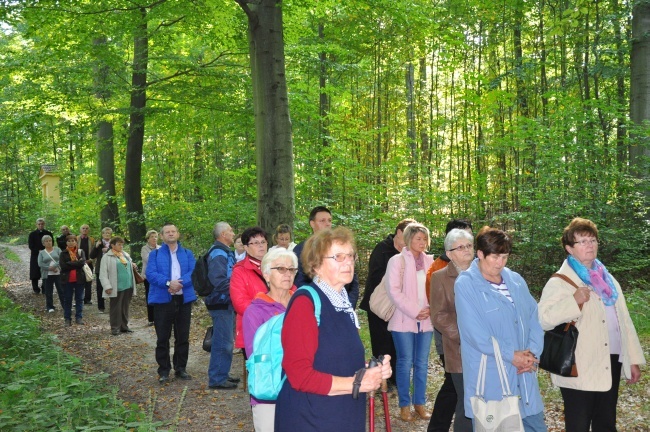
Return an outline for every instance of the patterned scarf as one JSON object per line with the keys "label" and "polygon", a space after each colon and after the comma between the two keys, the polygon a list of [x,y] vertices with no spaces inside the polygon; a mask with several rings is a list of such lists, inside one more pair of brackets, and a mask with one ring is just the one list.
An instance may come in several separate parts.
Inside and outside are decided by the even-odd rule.
{"label": "patterned scarf", "polygon": [[594,260],[593,269],[588,269],[571,255],[567,259],[570,266],[585,284],[590,285],[593,289],[600,297],[606,306],[612,306],[617,302],[618,294],[613,279],[603,264],[598,259]]}
{"label": "patterned scarf", "polygon": [[113,250],[113,254],[117,257],[124,266],[127,267],[127,261],[122,252],[120,252],[118,253],[117,251]]}
{"label": "patterned scarf", "polygon": [[67,247],[68,252],[69,250],[70,260],[72,261],[76,261],[78,260],[77,253],[78,249],[75,245],[75,247]]}
{"label": "patterned scarf", "polygon": [[316,274],[313,281],[323,292],[326,295],[337,312],[342,311],[348,313],[350,317],[357,329],[360,329],[360,325],[356,313],[352,307],[348,297],[348,293],[344,287],[339,293]]}

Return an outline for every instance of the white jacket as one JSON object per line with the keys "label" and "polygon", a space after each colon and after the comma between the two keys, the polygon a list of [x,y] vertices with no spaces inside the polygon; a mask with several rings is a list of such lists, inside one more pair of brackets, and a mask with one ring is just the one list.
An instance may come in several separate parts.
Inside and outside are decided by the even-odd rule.
{"label": "white jacket", "polygon": [[[123,265],[120,262],[118,257],[114,255],[112,250],[109,250],[102,258],[102,262],[100,269],[99,278],[103,287],[102,297],[106,298],[117,297],[118,293],[117,286],[117,265]],[[133,296],[136,296],[136,284],[134,275],[131,271],[132,278]],[[129,255],[125,252],[122,252],[128,263],[128,268],[131,268],[131,263],[132,261]],[[106,293],[107,289],[112,289],[111,294]]]}
{"label": "white jacket", "polygon": [[[605,306],[597,293],[591,291],[589,301],[585,302],[581,311],[573,296],[575,288],[560,278],[552,277],[544,287],[538,307],[538,312],[541,325],[544,330],[549,330],[560,324],[574,320],[579,333],[576,351],[576,365],[579,377],[567,377],[551,374],[551,378],[554,385],[561,387],[586,391],[608,391],[612,386],[610,362],[609,335],[606,320]],[[621,340],[621,349],[622,377],[629,379],[631,375],[631,365],[642,365],[646,363],[640,342],[633,324],[619,283],[612,277],[619,295],[615,305],[619,324]],[[586,286],[565,260],[558,273],[568,276],[578,287]]]}

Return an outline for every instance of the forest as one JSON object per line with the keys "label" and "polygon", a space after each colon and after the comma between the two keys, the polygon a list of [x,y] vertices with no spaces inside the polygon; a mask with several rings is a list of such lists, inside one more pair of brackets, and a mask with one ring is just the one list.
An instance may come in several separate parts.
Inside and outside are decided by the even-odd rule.
{"label": "forest", "polygon": [[[46,216],[50,230],[67,223],[75,230],[87,222],[96,235],[103,225],[111,225],[137,247],[147,229],[174,220],[187,244],[198,254],[209,247],[213,223],[227,220],[238,232],[257,223],[269,231],[282,222],[293,225],[298,242],[309,234],[308,213],[316,204],[331,207],[335,223],[355,230],[362,274],[372,247],[394,229],[397,221],[410,216],[430,227],[433,238],[431,253],[440,254],[446,221],[453,218],[468,218],[476,228],[486,224],[510,231],[517,241],[509,266],[522,273],[533,289],[539,290],[565,257],[559,241],[562,230],[575,215],[597,222],[602,242],[598,256],[625,287],[647,289],[650,266],[649,188],[650,46],[650,4],[613,0],[501,0],[364,0],[353,2],[319,0],[0,0],[0,158],[0,237],[31,231],[36,217]],[[53,164],[61,177],[61,206],[52,205],[42,199],[38,172],[43,164]]]}

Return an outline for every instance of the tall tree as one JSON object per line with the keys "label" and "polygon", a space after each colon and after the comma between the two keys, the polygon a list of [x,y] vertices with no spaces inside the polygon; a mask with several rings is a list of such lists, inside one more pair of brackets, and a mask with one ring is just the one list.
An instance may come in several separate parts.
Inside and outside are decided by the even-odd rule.
{"label": "tall tree", "polygon": [[250,62],[253,90],[253,105],[255,121],[256,141],[257,182],[258,189],[257,208],[257,223],[269,233],[280,223],[293,224],[295,204],[292,130],[289,112],[285,67],[282,2],[278,0],[262,0],[256,1],[236,0],[248,18],[248,31]]}

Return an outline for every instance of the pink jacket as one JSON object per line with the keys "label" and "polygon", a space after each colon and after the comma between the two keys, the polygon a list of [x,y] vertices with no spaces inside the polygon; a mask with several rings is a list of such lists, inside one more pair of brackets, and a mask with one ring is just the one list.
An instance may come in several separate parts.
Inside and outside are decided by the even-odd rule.
{"label": "pink jacket", "polygon": [[[420,322],[420,331],[425,332],[433,331],[433,327],[430,319],[419,321],[415,319],[423,307],[429,307],[426,297],[424,298],[425,304],[419,307],[417,293],[417,275],[416,271],[415,260],[411,252],[405,247],[400,254],[395,255],[389,260],[386,273],[386,283],[389,296],[395,304],[396,308],[394,313],[388,324],[388,331],[409,332],[418,332],[417,323]],[[430,267],[433,261],[433,257],[429,255],[424,255],[424,273]],[[403,273],[403,277],[399,276]]]}

